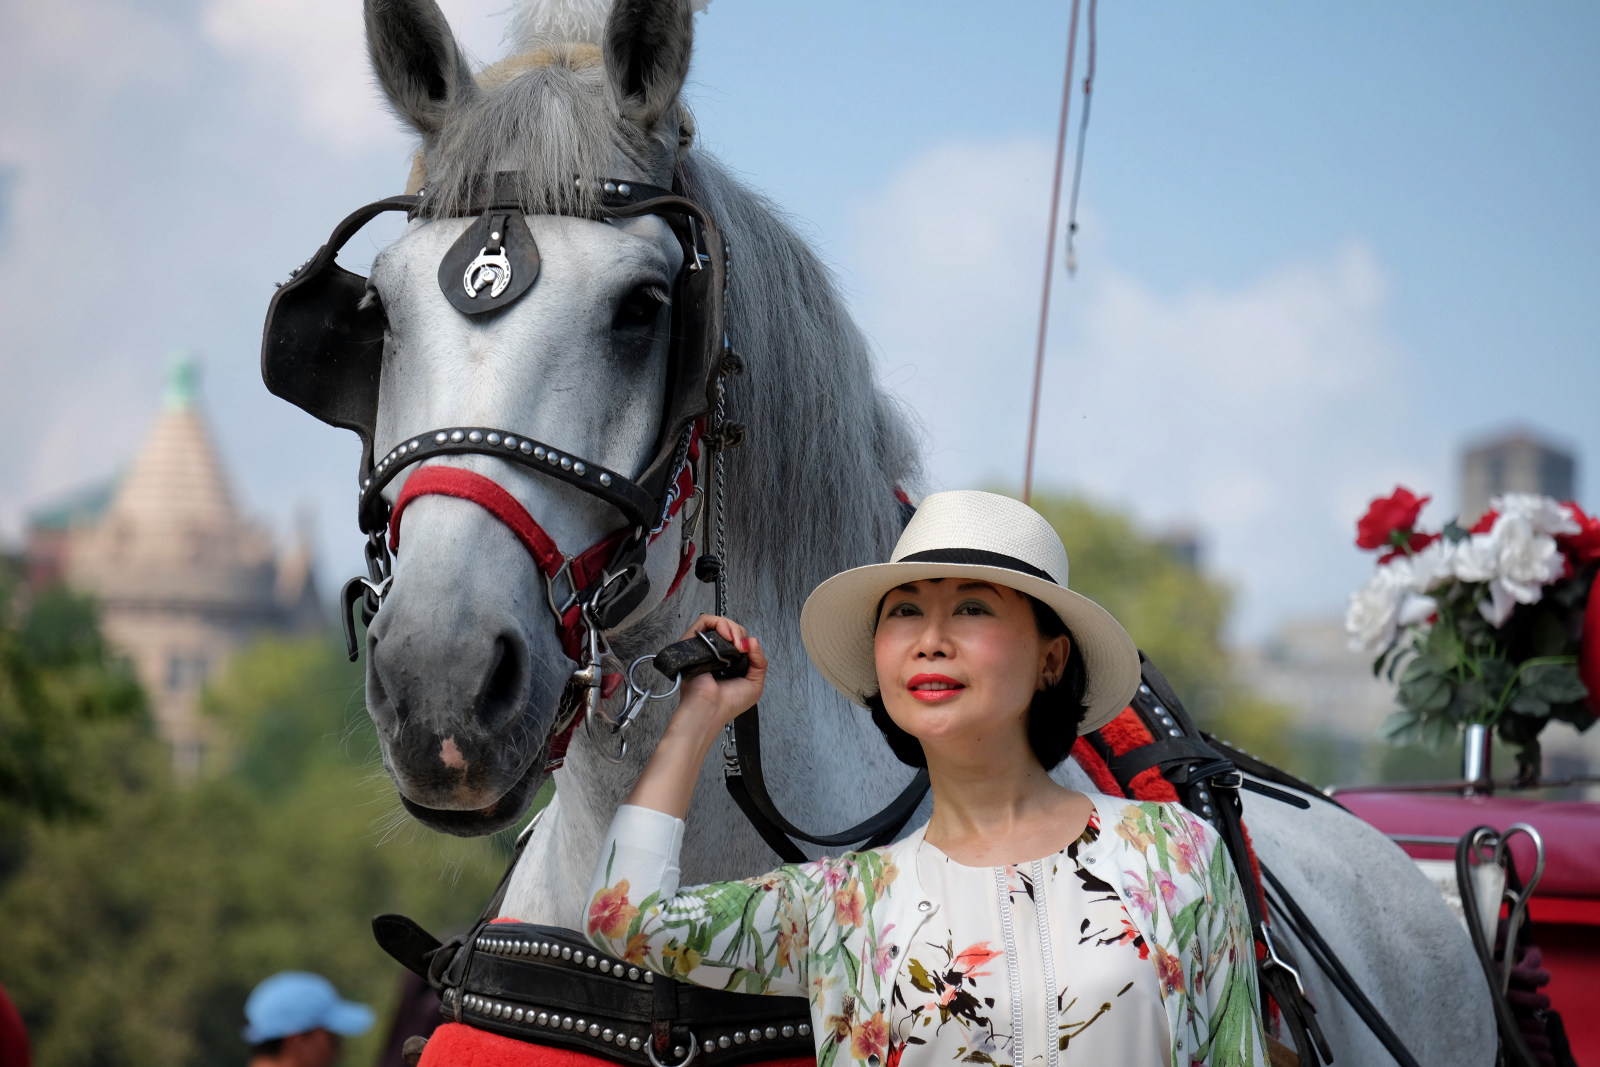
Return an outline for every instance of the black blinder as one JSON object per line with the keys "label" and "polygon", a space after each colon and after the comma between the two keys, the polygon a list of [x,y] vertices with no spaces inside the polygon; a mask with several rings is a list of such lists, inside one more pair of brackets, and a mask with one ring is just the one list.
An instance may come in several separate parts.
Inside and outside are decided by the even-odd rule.
{"label": "black blinder", "polygon": [[536,243],[526,224],[520,207],[511,206],[506,208],[492,207],[478,217],[444,255],[438,271],[438,282],[444,295],[455,309],[467,316],[503,309],[524,295],[538,277],[541,262]]}
{"label": "black blinder", "polygon": [[337,252],[368,222],[386,211],[415,211],[417,196],[395,196],[362,207],[339,223],[325,244],[275,292],[267,313],[261,357],[262,377],[269,391],[331,425],[353,430],[361,437],[366,454],[362,467],[368,466],[377,414],[385,321],[381,307],[362,307],[368,280],[337,265]]}

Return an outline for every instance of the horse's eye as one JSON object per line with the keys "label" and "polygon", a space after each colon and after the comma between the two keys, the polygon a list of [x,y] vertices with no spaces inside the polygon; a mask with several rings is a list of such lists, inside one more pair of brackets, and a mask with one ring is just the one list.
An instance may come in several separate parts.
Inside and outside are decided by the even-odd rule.
{"label": "horse's eye", "polygon": [[637,287],[628,293],[619,304],[614,317],[613,328],[621,330],[645,330],[653,326],[662,307],[670,305],[670,296],[659,286],[652,284]]}

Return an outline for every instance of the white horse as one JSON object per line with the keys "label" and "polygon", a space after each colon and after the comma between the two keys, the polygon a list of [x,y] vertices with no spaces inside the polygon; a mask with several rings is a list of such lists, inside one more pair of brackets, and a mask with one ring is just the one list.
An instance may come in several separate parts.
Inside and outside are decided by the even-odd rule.
{"label": "white horse", "polygon": [[[797,632],[801,603],[817,582],[841,569],[886,558],[900,528],[895,489],[915,485],[918,459],[903,417],[875,383],[868,347],[821,263],[775,209],[694,144],[694,125],[679,96],[691,60],[691,0],[589,0],[524,5],[514,57],[475,75],[434,0],[364,0],[373,68],[396,112],[422,136],[415,183],[439,203],[464,202],[476,174],[516,172],[525,200],[553,212],[526,217],[544,262],[533,290],[487,322],[456,313],[435,282],[441,258],[471,220],[418,218],[374,263],[370,294],[388,313],[375,447],[378,455],[436,426],[482,425],[510,429],[627,473],[645,462],[657,437],[669,311],[656,307],[682,262],[680,242],[657,216],[610,224],[572,214],[574,175],[680,186],[715,217],[732,249],[727,331],[749,372],[730,381],[730,413],[749,428],[743,445],[729,453],[727,481],[730,610],[765,640],[774,664],[763,703],[765,761],[770,791],[783,812],[812,831],[837,831],[885,805],[909,780],[865,714],[845,702],[810,669]],[[574,665],[562,652],[540,572],[510,530],[473,503],[431,495],[411,504],[389,594],[368,633],[368,699],[388,768],[408,809],[425,824],[454,833],[489,833],[520,820],[539,781],[561,691]],[[1376,830],[1323,802],[1298,810],[1250,795],[1246,815],[1257,846],[1421,1063],[1454,1067],[1494,1062],[1495,1030],[1481,971],[1464,931],[1411,862]],[[529,921],[581,928],[586,889],[601,838],[669,714],[670,701],[645,713],[627,759],[613,764],[580,729],[507,888],[502,914]],[[681,869],[688,883],[751,876],[776,862],[720,786],[720,760],[705,765],[685,832]],[[709,587],[690,579],[668,597],[685,533],[682,513],[651,548],[651,597],[607,636],[622,663],[662,646],[711,605]],[[603,503],[503,460],[473,455],[448,460],[500,482],[570,554],[597,542],[620,524]],[[1357,1067],[1394,1062],[1309,963],[1301,969],[1340,1065]],[[1089,779],[1069,761],[1057,777],[1087,790]]]}

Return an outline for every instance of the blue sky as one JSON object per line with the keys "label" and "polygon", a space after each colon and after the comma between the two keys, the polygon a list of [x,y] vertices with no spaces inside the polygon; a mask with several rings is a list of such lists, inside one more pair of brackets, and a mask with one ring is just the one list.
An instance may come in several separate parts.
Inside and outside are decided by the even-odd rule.
{"label": "blue sky", "polygon": [[[1580,499],[1600,507],[1600,351],[1600,6],[1585,3],[1487,4],[1208,5],[1179,3],[1102,4],[1098,77],[1086,168],[1077,279],[1057,278],[1038,478],[1127,508],[1151,529],[1190,524],[1202,532],[1211,566],[1240,590],[1239,637],[1259,638],[1284,618],[1335,613],[1368,566],[1349,541],[1364,499],[1401,481],[1437,494],[1438,522],[1456,505],[1456,456],[1464,440],[1509,424],[1534,425],[1580,453]],[[113,470],[149,427],[172,350],[199,349],[216,436],[248,507],[286,531],[298,506],[315,511],[327,585],[359,561],[348,493],[354,440],[319,426],[262,391],[254,364],[269,284],[310,253],[345,210],[400,186],[410,144],[373,100],[354,0],[67,0],[0,9],[0,335],[0,536],[15,538],[28,507]],[[1068,3],[821,2],[799,5],[716,0],[701,19],[690,95],[703,142],[792,213],[834,268],[881,354],[883,379],[921,419],[931,488],[1018,481]],[[471,50],[496,56],[506,0],[451,0],[444,4]]]}

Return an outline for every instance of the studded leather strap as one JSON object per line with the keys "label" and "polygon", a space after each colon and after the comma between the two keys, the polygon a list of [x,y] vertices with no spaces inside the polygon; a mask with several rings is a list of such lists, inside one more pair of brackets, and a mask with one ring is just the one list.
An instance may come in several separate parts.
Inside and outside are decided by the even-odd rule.
{"label": "studded leather strap", "polygon": [[[574,931],[522,923],[497,922],[482,926],[461,953],[470,953],[460,985],[443,990],[443,1014],[475,1027],[540,1044],[575,1049],[636,1067],[672,1067],[693,1058],[711,1067],[814,1054],[808,1002],[800,998],[755,996],[682,984],[596,951]],[[671,1038],[669,1048],[652,1050],[656,1025]]]}

